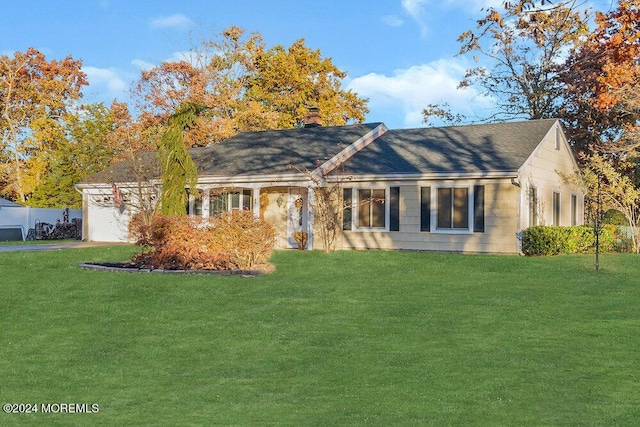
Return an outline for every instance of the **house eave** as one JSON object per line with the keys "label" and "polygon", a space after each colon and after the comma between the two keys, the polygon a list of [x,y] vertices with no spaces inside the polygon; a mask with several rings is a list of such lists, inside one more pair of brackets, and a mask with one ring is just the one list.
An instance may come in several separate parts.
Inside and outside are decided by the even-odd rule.
{"label": "house eave", "polygon": [[465,172],[453,173],[449,172],[429,173],[405,173],[383,174],[342,174],[330,175],[327,179],[330,181],[360,181],[364,182],[369,181],[411,181],[434,180],[449,180],[472,179],[509,179],[518,177],[518,171],[483,171],[481,172]]}
{"label": "house eave", "polygon": [[309,176],[303,173],[288,173],[284,174],[245,175],[227,176],[202,176],[198,178],[198,186],[213,185],[219,185],[232,186],[237,184],[266,185],[271,186],[308,183],[309,181]]}

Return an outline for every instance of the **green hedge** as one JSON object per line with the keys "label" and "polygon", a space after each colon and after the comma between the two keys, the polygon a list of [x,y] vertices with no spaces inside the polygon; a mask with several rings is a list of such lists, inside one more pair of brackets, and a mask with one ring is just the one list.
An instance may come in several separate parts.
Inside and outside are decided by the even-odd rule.
{"label": "green hedge", "polygon": [[[595,252],[595,232],[593,228],[585,226],[534,226],[523,231],[522,246],[522,250],[525,255],[540,255],[545,256],[563,254],[590,253]],[[606,226],[601,230],[600,237],[600,248],[601,252],[608,252],[614,250],[615,238],[615,226]]]}

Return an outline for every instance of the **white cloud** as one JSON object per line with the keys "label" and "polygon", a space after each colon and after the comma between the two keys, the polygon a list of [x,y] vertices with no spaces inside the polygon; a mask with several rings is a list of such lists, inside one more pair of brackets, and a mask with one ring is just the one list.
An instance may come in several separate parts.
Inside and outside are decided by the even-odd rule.
{"label": "white cloud", "polygon": [[123,93],[128,90],[128,85],[122,77],[115,70],[88,66],[83,66],[82,69],[87,75],[87,79],[89,83],[88,92],[94,92],[99,91],[101,94],[116,97],[121,97]]}
{"label": "white cloud", "polygon": [[155,67],[156,65],[152,63],[139,59],[135,59],[131,61],[131,64],[143,71],[147,71]]}
{"label": "white cloud", "polygon": [[381,21],[386,25],[393,27],[397,27],[402,26],[404,22],[401,18],[396,15],[386,15],[381,18]]}
{"label": "white cloud", "polygon": [[82,67],[82,71],[87,72],[87,79],[90,84],[94,84],[104,86],[111,92],[121,92],[127,89],[127,85],[124,81],[118,74],[116,71],[110,68]]}
{"label": "white cloud", "polygon": [[417,18],[421,16],[425,7],[429,2],[428,0],[402,0],[402,6],[409,15],[415,18]]}
{"label": "white cloud", "polygon": [[158,29],[169,28],[173,28],[181,30],[187,29],[194,25],[193,21],[184,15],[182,14],[174,14],[169,16],[155,18],[150,21],[151,28]]}
{"label": "white cloud", "polygon": [[422,36],[426,35],[428,28],[425,19],[425,10],[430,0],[402,0],[402,6],[406,13],[418,24],[421,29]]}
{"label": "white cloud", "polygon": [[352,79],[348,84],[348,88],[356,92],[359,96],[369,98],[369,106],[372,112],[379,112],[380,116],[375,118],[384,121],[386,115],[402,115],[402,127],[419,127],[424,125],[422,111],[429,104],[438,104],[447,101],[453,113],[460,113],[471,116],[483,109],[489,108],[491,104],[490,99],[480,96],[474,88],[456,89],[467,68],[463,60],[453,60],[439,60],[426,64],[413,66],[407,69],[395,70],[392,76],[373,73]]}

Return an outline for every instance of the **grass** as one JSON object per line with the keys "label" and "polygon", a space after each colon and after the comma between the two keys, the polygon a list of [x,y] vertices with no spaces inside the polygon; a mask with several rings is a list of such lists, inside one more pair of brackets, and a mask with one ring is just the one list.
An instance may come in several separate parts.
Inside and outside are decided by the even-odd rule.
{"label": "grass", "polygon": [[0,394],[4,403],[98,403],[101,411],[93,414],[0,414],[1,425],[253,425],[638,425],[640,421],[640,265],[635,255],[603,255],[600,274],[595,272],[593,256],[563,256],[550,258],[398,252],[340,252],[328,256],[317,252],[277,252],[272,260],[278,269],[271,275],[252,278],[98,272],[78,269],[77,262],[126,260],[133,248],[123,246],[44,252],[2,254],[0,294]]}

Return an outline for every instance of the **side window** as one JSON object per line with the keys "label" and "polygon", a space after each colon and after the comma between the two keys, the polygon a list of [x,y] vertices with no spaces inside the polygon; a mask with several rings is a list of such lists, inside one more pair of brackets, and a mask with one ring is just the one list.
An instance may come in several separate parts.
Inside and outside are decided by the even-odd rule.
{"label": "side window", "polygon": [[561,193],[553,191],[552,207],[553,221],[553,225],[557,226],[560,225],[560,219],[561,201],[560,194]]}
{"label": "side window", "polygon": [[533,186],[529,188],[529,225],[530,227],[538,225],[538,195],[537,188]]}
{"label": "side window", "polygon": [[343,211],[342,230],[352,230],[352,194],[353,190],[350,188],[343,188]]}

